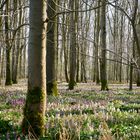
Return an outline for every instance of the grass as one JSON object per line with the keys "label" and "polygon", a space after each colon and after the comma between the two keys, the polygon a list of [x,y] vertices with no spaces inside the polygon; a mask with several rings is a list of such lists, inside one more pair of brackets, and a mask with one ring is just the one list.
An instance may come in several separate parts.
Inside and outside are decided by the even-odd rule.
{"label": "grass", "polygon": [[[110,90],[106,92],[107,91],[99,91],[100,87],[95,85],[91,83],[83,84],[78,84],[75,89],[76,90],[71,91],[67,90],[67,84],[59,84],[59,96],[54,97],[52,96],[48,96],[47,104],[46,117],[46,122],[45,129],[46,127],[45,136],[40,139],[55,140],[122,140],[140,140],[140,89],[136,88],[131,92],[126,89],[126,85],[118,85],[110,85]],[[20,84],[7,87],[0,87],[0,140],[11,139],[16,139],[19,135],[20,139],[25,139],[23,138],[20,126],[23,117],[22,112],[25,101],[26,95],[26,85],[25,81],[21,81]],[[26,139],[30,139],[29,136]]]}

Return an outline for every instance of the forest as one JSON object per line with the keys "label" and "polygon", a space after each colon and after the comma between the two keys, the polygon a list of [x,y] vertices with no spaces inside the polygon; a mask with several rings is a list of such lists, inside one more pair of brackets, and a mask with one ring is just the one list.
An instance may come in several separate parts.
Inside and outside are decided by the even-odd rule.
{"label": "forest", "polygon": [[140,0],[0,0],[0,140],[140,140]]}

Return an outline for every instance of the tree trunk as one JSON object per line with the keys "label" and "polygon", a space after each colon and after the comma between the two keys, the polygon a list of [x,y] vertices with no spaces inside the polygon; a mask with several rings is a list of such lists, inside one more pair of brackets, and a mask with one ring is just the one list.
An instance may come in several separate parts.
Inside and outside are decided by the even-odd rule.
{"label": "tree trunk", "polygon": [[[62,19],[62,24],[63,22],[62,27],[62,48],[64,55],[64,69],[66,82],[69,82],[68,71],[68,60],[67,51],[66,48],[67,50],[66,45],[66,32],[67,28],[66,30],[64,23],[65,25],[65,19],[66,21],[65,14],[63,14]],[[64,6],[65,8],[65,4],[64,2]]]}
{"label": "tree trunk", "polygon": [[140,51],[139,53],[140,47],[139,49],[140,45],[140,1],[136,1],[138,2],[138,7],[139,5],[138,10],[138,23],[136,27],[136,35],[135,34],[135,29],[134,31],[135,28],[133,28],[135,40],[137,45],[137,53],[138,51],[137,55],[138,53],[138,58],[137,62],[138,64],[137,77],[137,86],[140,86]]}
{"label": "tree trunk", "polygon": [[[69,89],[72,90],[74,89],[75,84],[76,80],[75,82],[76,70],[76,34],[75,29],[76,31],[76,25],[75,12],[73,12],[71,13],[70,28],[70,74],[69,78],[70,76],[69,83]],[[70,6],[71,4],[71,10],[74,10],[75,8],[75,0],[71,0]]]}
{"label": "tree trunk", "polygon": [[[99,62],[98,58],[99,60],[98,54],[99,50],[98,52],[99,44],[99,40],[100,26],[100,8],[98,8],[97,13],[97,18],[96,23],[97,21],[96,26],[97,26],[96,33],[96,39],[95,52],[95,76],[96,84],[99,84],[100,83],[99,74]],[[98,2],[98,6],[100,6],[100,0]]]}
{"label": "tree trunk", "polygon": [[[22,74],[23,72],[22,76],[23,74],[23,78],[27,78],[26,75],[26,66],[27,68],[26,59],[26,44],[23,49],[23,67]],[[21,69],[19,66],[19,72]],[[20,66],[20,62],[19,65]]]}
{"label": "tree trunk", "polygon": [[107,64],[106,59],[106,1],[104,0],[102,0],[102,4],[101,17],[101,25],[100,23],[101,27],[101,43],[100,41],[101,45],[100,43],[101,47],[101,60],[100,64],[101,74],[100,73],[101,77],[101,90],[108,90],[107,78],[107,74],[106,70],[107,70],[106,62]]}
{"label": "tree trunk", "polygon": [[[1,51],[2,53],[2,48],[0,48],[0,72],[2,67],[1,65],[2,63],[2,56]],[[0,76],[0,86],[1,84],[1,74]]]}
{"label": "tree trunk", "polygon": [[122,57],[123,53],[123,41],[124,33],[124,29],[123,31],[124,27],[125,19],[123,14],[121,14],[121,23],[120,27],[121,25],[120,29],[121,27],[120,32],[120,40],[119,53],[120,57],[119,62],[120,60],[119,67],[119,73],[118,78],[119,76],[119,81],[121,84],[122,80],[122,59],[123,55]]}
{"label": "tree trunk", "polygon": [[11,49],[7,48],[6,51],[6,78],[5,85],[12,85],[11,71],[11,67],[10,69],[11,65],[11,58],[10,60],[11,56]]}
{"label": "tree trunk", "polygon": [[[22,46],[21,45],[21,40],[19,39],[19,41],[18,39],[15,45],[16,45],[16,58],[15,56],[16,60],[15,58],[15,63],[13,71],[12,80],[14,84],[17,84],[18,82],[18,70],[19,60],[20,50]],[[18,25],[20,26],[22,22],[22,10],[20,10],[19,17],[19,21]],[[21,31],[20,30],[16,31],[18,32],[17,35],[20,39],[21,35]],[[19,6],[21,6],[21,2],[19,0]],[[22,70],[21,71],[22,73]]]}
{"label": "tree trunk", "polygon": [[19,51],[19,71],[18,75],[20,76],[18,76],[20,79],[23,78],[22,71],[23,70],[22,67],[23,62],[24,64],[22,55],[23,47],[24,46],[22,46]]}
{"label": "tree trunk", "polygon": [[[6,39],[5,37],[6,41],[6,78],[5,85],[12,85],[12,81],[11,77],[12,79],[11,72],[11,58],[10,60],[11,56],[10,57],[11,53],[11,48],[9,42],[9,22],[8,24],[9,21],[8,16],[5,16],[5,29]],[[8,0],[6,4],[6,14],[8,15],[9,0]]]}
{"label": "tree trunk", "polygon": [[29,63],[28,70],[28,92],[25,106],[24,111],[24,118],[22,124],[22,130],[24,134],[32,133],[34,137],[34,139],[40,139],[38,138],[44,135],[45,116],[46,100],[46,25],[44,22],[46,19],[46,1],[42,0],[30,0],[30,6],[29,4],[30,12],[30,16],[29,14],[30,22],[29,40],[28,59],[28,65]]}
{"label": "tree trunk", "polygon": [[133,86],[133,63],[131,58],[130,71],[130,77],[129,90],[132,90]]}
{"label": "tree trunk", "polygon": [[[57,23],[57,19],[55,16],[48,24],[47,41],[47,65],[50,66],[46,68],[47,78],[47,94],[50,95],[57,95],[58,93],[57,89],[56,72],[56,51],[57,43],[56,45],[57,39],[56,41],[57,37],[57,26],[55,25],[57,25],[56,21]],[[51,1],[53,0],[48,0],[47,10],[48,14],[48,18],[50,18],[54,16],[56,12],[56,6],[57,0]]]}
{"label": "tree trunk", "polygon": [[4,77],[4,63],[5,57],[5,53],[4,49],[2,49],[2,53],[1,64],[1,72],[0,70],[1,79],[5,78]]}

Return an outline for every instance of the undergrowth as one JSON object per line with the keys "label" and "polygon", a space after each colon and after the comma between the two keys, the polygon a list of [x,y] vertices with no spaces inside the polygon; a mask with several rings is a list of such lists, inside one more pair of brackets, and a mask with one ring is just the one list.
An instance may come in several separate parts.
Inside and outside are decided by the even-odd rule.
{"label": "undergrowth", "polygon": [[[105,92],[97,90],[83,90],[67,91],[63,92],[59,91],[60,92],[59,96],[48,96],[47,104],[46,117],[45,130],[45,134],[43,138],[39,138],[42,140],[122,140],[139,140],[140,138],[140,92],[138,88],[136,91],[130,92],[125,89],[118,89],[118,87],[114,90]],[[26,90],[20,91],[22,90],[12,90],[10,93],[10,90],[3,89],[0,93],[0,139],[3,140],[8,139],[12,140],[17,139],[23,140],[27,139],[27,140],[32,138],[32,134],[25,136],[22,134],[21,127],[21,122],[23,118],[23,108],[25,101],[26,94]]]}

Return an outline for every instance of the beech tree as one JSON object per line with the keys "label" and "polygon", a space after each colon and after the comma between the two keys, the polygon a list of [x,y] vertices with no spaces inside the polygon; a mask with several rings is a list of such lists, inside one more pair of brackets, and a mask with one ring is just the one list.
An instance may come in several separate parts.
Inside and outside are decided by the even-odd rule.
{"label": "beech tree", "polygon": [[[98,58],[99,54],[99,39],[100,35],[99,37],[100,33],[100,9],[102,8],[98,8],[95,12],[96,12],[95,15],[96,16],[95,23],[96,26],[95,31],[95,36],[96,34],[95,39],[95,51],[92,53],[95,53],[95,64],[93,65],[94,69],[94,74],[93,81],[96,81],[96,84],[99,84],[100,83],[99,74],[99,56]],[[99,2],[102,0],[99,0],[96,2],[98,7],[99,7],[101,3]]]}
{"label": "beech tree", "polygon": [[[71,13],[70,24],[70,69],[69,84],[69,88],[70,90],[74,89],[75,82],[76,82],[75,80],[76,76],[75,78],[76,74],[76,16],[75,12],[73,12]],[[77,0],[70,0],[70,4],[71,10],[74,10],[75,9],[76,1]]]}
{"label": "beech tree", "polygon": [[[13,47],[12,58],[12,81],[15,85],[18,81],[18,73],[19,59],[20,53],[21,47],[22,49],[24,45],[21,44],[21,40],[19,39],[17,40],[16,40]],[[22,23],[22,18],[23,14],[21,9],[18,15],[17,13],[17,15],[14,19],[14,22],[15,26],[20,26]],[[21,6],[21,1],[14,0],[14,9],[16,13],[16,11],[18,6]],[[20,28],[17,32],[17,36],[20,38],[22,34],[21,31],[21,30]]]}
{"label": "beech tree", "polygon": [[[5,35],[6,33],[5,37],[6,51],[6,78],[5,85],[12,85],[12,81],[11,68],[11,47],[9,41],[9,17],[7,16],[5,16]],[[6,15],[8,15],[9,11],[8,13],[9,7],[9,0],[7,0],[6,5]]]}
{"label": "beech tree", "polygon": [[101,43],[100,41],[101,45],[100,43],[101,47],[101,54],[100,69],[101,69],[100,71],[101,75],[100,73],[101,77],[101,90],[108,90],[107,77],[107,68],[106,53],[106,0],[102,0],[101,2],[102,6],[101,11],[101,19],[100,23],[101,21],[100,27],[101,25]]}
{"label": "beech tree", "polygon": [[[137,25],[134,23],[136,25],[136,29],[138,41],[137,48],[137,53],[136,53],[138,57],[137,61],[138,65],[137,76],[137,86],[140,86],[140,51],[139,53],[140,47],[140,0],[136,0],[138,5],[138,13],[137,20],[138,18]],[[136,37],[135,38],[136,40]]]}
{"label": "beech tree", "polygon": [[57,95],[58,93],[57,89],[56,72],[56,60],[57,38],[57,17],[55,16],[57,8],[57,0],[51,1],[53,0],[48,0],[47,5],[47,11],[48,17],[50,20],[48,23],[47,40],[47,62],[46,62],[49,67],[46,67],[47,75],[47,94],[50,95]]}
{"label": "beech tree", "polygon": [[46,1],[42,0],[30,0],[29,9],[30,7],[30,13],[29,18],[30,22],[29,40],[28,57],[28,92],[25,106],[24,111],[24,118],[22,124],[22,129],[25,134],[32,133],[32,135],[36,138],[44,135],[44,127],[46,102],[46,52],[46,26],[45,22],[46,18]]}

